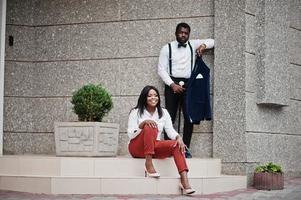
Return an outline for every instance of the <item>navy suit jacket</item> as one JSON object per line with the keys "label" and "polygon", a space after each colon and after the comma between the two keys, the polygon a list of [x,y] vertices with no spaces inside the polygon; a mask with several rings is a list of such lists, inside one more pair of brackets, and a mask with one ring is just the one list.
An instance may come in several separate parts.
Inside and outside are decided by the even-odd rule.
{"label": "navy suit jacket", "polygon": [[190,121],[191,123],[195,124],[199,124],[203,120],[211,120],[211,116],[210,95],[210,70],[204,62],[201,57],[197,57],[194,69],[186,85],[186,95],[185,99],[186,113],[186,119]]}

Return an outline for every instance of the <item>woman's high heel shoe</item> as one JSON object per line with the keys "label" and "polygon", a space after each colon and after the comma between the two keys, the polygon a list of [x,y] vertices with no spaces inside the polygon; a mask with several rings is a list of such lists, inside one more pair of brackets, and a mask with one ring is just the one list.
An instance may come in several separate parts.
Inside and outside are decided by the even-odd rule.
{"label": "woman's high heel shoe", "polygon": [[195,190],[191,188],[185,189],[182,184],[183,183],[179,183],[179,186],[181,190],[181,194],[184,195],[189,195],[187,196],[191,195],[196,192]]}
{"label": "woman's high heel shoe", "polygon": [[154,173],[149,173],[145,167],[145,177],[158,178],[160,177],[160,174],[156,172]]}

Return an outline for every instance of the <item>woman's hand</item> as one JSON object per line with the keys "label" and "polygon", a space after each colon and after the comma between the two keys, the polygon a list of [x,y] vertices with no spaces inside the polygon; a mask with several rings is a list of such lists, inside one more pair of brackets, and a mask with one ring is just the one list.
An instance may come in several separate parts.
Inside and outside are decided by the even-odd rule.
{"label": "woman's hand", "polygon": [[139,124],[139,128],[142,129],[143,129],[145,125],[147,125],[153,128],[157,128],[157,123],[155,121],[151,120],[144,120],[143,122]]}
{"label": "woman's hand", "polygon": [[181,152],[184,153],[185,153],[185,150],[186,146],[183,141],[180,135],[178,135],[176,139],[176,140]]}

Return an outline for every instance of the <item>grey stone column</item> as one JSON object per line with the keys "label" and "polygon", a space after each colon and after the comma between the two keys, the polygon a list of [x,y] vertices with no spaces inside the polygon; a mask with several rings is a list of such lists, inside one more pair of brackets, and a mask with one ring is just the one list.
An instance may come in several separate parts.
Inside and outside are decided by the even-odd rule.
{"label": "grey stone column", "polygon": [[214,84],[213,111],[214,115],[213,128],[213,157],[221,158],[223,163],[240,163],[246,161],[246,145],[245,136],[246,118],[245,109],[246,105],[245,82],[245,69],[246,65],[245,60],[246,33],[245,6],[245,0],[215,0],[215,31],[215,51]]}
{"label": "grey stone column", "polygon": [[5,35],[6,15],[6,0],[1,0],[0,3],[0,8],[1,12],[0,19],[0,157],[3,153],[3,112],[4,94],[4,63],[5,43]]}
{"label": "grey stone column", "polygon": [[256,19],[256,43],[255,41],[257,76],[257,104],[269,104],[281,106],[288,105],[289,99],[290,84],[288,71],[289,61],[288,37],[289,33],[288,13],[289,5],[288,1],[257,0]]}

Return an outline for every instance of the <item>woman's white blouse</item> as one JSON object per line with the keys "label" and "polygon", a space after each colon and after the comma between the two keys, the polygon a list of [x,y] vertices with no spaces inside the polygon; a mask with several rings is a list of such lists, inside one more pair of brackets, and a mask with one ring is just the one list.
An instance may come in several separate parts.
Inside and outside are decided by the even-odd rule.
{"label": "woman's white blouse", "polygon": [[139,116],[138,111],[138,109],[134,109],[130,112],[129,116],[127,133],[130,139],[132,139],[139,135],[142,129],[139,128],[139,124],[146,120],[152,120],[156,122],[158,127],[158,133],[157,140],[161,140],[161,135],[164,129],[167,134],[169,138],[175,140],[178,134],[173,127],[170,115],[166,109],[162,108],[163,112],[163,116],[159,119],[159,115],[157,109],[155,111],[152,116],[146,109],[145,109],[142,115],[143,116]]}

